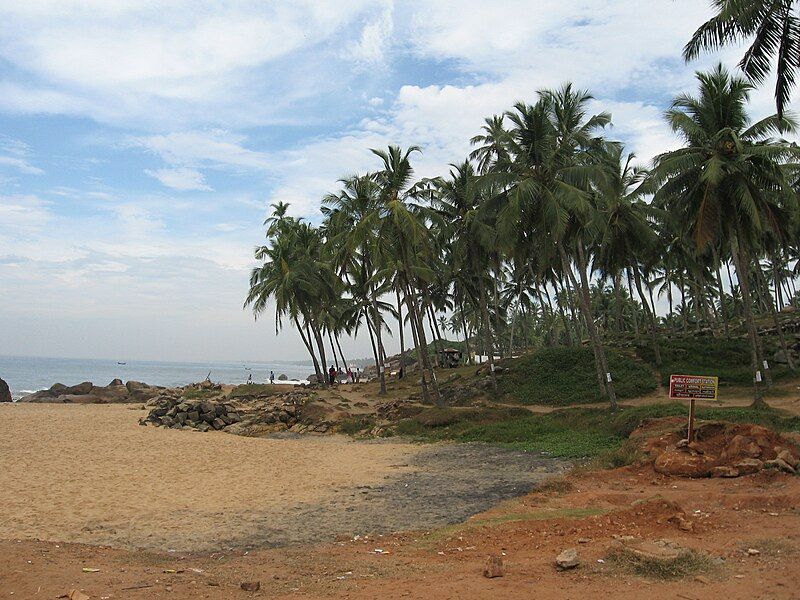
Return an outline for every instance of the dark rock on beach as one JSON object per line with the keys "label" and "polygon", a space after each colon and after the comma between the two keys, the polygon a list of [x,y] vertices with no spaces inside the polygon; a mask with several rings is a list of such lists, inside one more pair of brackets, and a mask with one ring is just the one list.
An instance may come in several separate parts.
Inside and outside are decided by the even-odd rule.
{"label": "dark rock on beach", "polygon": [[48,403],[69,403],[90,404],[129,403],[146,402],[163,392],[164,388],[131,381],[124,385],[120,379],[115,379],[107,386],[96,386],[89,382],[84,382],[70,387],[58,382],[49,388],[21,398],[19,402]]}
{"label": "dark rock on beach", "polygon": [[0,402],[12,402],[12,399],[10,389],[6,381],[0,378]]}

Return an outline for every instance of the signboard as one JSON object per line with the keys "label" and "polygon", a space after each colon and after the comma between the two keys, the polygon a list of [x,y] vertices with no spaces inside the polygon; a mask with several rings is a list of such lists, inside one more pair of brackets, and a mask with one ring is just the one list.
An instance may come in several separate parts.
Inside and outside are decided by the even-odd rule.
{"label": "signboard", "polygon": [[670,380],[669,395],[670,399],[683,400],[696,400],[700,399],[707,400],[717,400],[718,377],[714,376],[680,375],[671,375]]}
{"label": "signboard", "polygon": [[689,416],[687,432],[687,439],[690,443],[694,441],[695,409],[695,401],[699,399],[706,400],[716,400],[718,388],[718,377],[714,376],[684,375],[671,375],[670,380],[669,395],[670,399],[683,400],[689,400]]}

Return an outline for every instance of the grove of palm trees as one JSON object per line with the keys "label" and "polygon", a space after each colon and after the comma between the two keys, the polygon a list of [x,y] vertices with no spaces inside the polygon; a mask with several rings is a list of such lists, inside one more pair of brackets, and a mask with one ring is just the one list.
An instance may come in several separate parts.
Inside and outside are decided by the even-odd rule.
{"label": "grove of palm trees", "polygon": [[755,404],[763,402],[764,389],[771,384],[770,364],[759,328],[774,327],[790,369],[795,368],[778,315],[800,301],[795,281],[800,271],[800,213],[797,193],[799,148],[785,137],[795,134],[796,123],[789,112],[753,120],[747,104],[754,85],[721,65],[696,75],[697,87],[675,98],[664,117],[683,144],[643,164],[611,136],[612,114],[590,112],[592,95],[570,83],[537,92],[530,102],[519,102],[500,115],[490,116],[471,140],[474,150],[437,178],[415,178],[414,163],[421,147],[374,149],[375,170],[342,178],[338,189],[322,198],[322,220],[318,226],[287,215],[287,204],[275,204],[267,223],[267,243],[255,251],[263,265],[253,270],[247,302],[258,314],[274,303],[277,328],[289,322],[301,336],[321,383],[330,365],[348,365],[339,341],[342,335],[369,335],[376,375],[385,394],[389,338],[418,370],[423,400],[445,406],[434,369],[437,351],[449,333],[463,343],[467,361],[484,354],[496,393],[495,360],[542,347],[587,343],[593,352],[598,392],[616,410],[615,378],[607,359],[608,342],[631,339],[652,349],[656,365],[661,364],[660,342],[665,336],[748,337]]}

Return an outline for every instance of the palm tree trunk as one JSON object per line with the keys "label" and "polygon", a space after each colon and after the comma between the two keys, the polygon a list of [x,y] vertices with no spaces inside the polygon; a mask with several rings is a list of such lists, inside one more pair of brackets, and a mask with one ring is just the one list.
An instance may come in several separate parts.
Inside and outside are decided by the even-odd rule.
{"label": "palm tree trunk", "polygon": [[321,366],[324,372],[327,376],[328,368],[326,354],[324,346],[324,340],[320,330],[316,324],[312,319],[311,325],[311,329],[313,334],[316,341],[319,352],[321,361]]}
{"label": "palm tree trunk", "polygon": [[495,371],[494,356],[494,345],[491,334],[490,319],[486,294],[485,283],[482,274],[478,274],[479,286],[479,290],[481,301],[481,310],[483,318],[483,324],[485,343],[487,347],[487,354],[492,385],[493,392],[497,395],[498,389]]}
{"label": "palm tree trunk", "polygon": [[752,405],[757,408],[766,406],[763,397],[760,366],[760,355],[758,339],[758,334],[752,312],[752,304],[750,296],[748,272],[740,257],[738,240],[736,236],[732,236],[730,242],[733,259],[742,298],[743,311],[751,343],[751,364],[754,374],[754,400]]}
{"label": "palm tree trunk", "polygon": [[375,341],[375,336],[374,336],[371,323],[368,317],[365,314],[365,319],[367,326],[369,334],[374,357],[376,370],[376,373],[378,373],[380,369],[380,362],[377,347]]}
{"label": "palm tree trunk", "polygon": [[408,303],[409,315],[413,340],[415,349],[417,356],[417,363],[420,374],[420,382],[424,404],[431,404],[430,392],[428,387],[424,365],[422,358],[422,353],[420,350],[420,343],[417,326],[413,314],[408,296],[405,298]]}
{"label": "palm tree trunk", "polygon": [[438,369],[440,366],[440,359],[443,348],[441,346],[441,340],[438,334],[438,329],[435,325],[435,315],[432,310],[431,304],[429,303],[424,306],[424,311],[428,321],[428,325],[431,331],[432,341],[435,350],[434,363]]}
{"label": "palm tree trunk", "polygon": [[387,392],[385,374],[385,352],[382,340],[381,323],[380,315],[374,290],[373,291],[372,300],[371,304],[373,317],[373,330],[375,335],[377,348],[378,360],[378,374],[380,385],[379,394],[384,396]]}
{"label": "palm tree trunk", "polygon": [[683,273],[681,273],[680,278],[680,286],[679,284],[681,295],[681,306],[683,327],[683,331],[685,334],[689,327],[688,323],[688,319],[686,297],[685,282],[685,278]]}
{"label": "palm tree trunk", "polygon": [[[784,333],[778,315],[775,305],[770,298],[768,304],[769,305],[771,317],[778,336],[780,345],[783,352],[786,357],[789,368],[792,372],[796,371],[795,365],[785,339]],[[760,276],[764,279],[764,283],[766,284],[766,280],[761,272]],[[769,371],[768,370],[765,365],[765,371]],[[767,294],[769,290],[767,286]]]}
{"label": "palm tree trunk", "polygon": [[431,375],[430,382],[433,393],[433,401],[437,407],[444,407],[445,405],[439,392],[435,374],[430,362],[428,354],[427,342],[418,305],[416,298],[412,293],[410,289],[406,289],[406,294],[409,301],[410,313],[417,331],[417,349],[421,367],[423,385],[425,382],[425,370]]}
{"label": "palm tree trunk", "polygon": [[297,329],[309,354],[310,354],[317,378],[320,383],[325,387],[326,381],[320,370],[320,367],[310,339],[306,337],[300,324],[296,316],[293,318]]}
{"label": "palm tree trunk", "polygon": [[465,346],[467,354],[467,364],[472,364],[472,354],[470,345],[469,340],[469,333],[465,316],[464,309],[463,299],[459,298],[459,302],[460,308],[461,318],[464,335]]}
{"label": "palm tree trunk", "polygon": [[345,358],[340,344],[339,337],[337,334],[334,334],[334,339],[340,355],[342,362],[344,371],[347,372],[348,368],[348,364]]}
{"label": "palm tree trunk", "polygon": [[558,242],[558,248],[564,268],[579,294],[579,298],[589,336],[594,352],[599,387],[602,395],[608,397],[610,402],[612,411],[617,411],[616,397],[611,376],[606,359],[605,352],[596,330],[590,304],[588,279],[586,271],[586,263],[582,243],[577,243],[578,251],[578,268],[580,276],[580,285],[576,280],[573,272],[569,265],[567,258],[562,246]]}
{"label": "palm tree trunk", "polygon": [[633,291],[632,280],[630,269],[626,269],[627,278],[629,295],[631,302],[631,308],[636,344],[641,344],[641,339],[638,318],[638,310],[632,292]]}
{"label": "palm tree trunk", "polygon": [[620,285],[621,274],[618,270],[613,277],[613,289],[615,301],[616,325],[616,334],[622,334],[624,327],[624,322],[622,310],[622,299]]}
{"label": "palm tree trunk", "polygon": [[400,362],[398,378],[403,378],[405,371],[405,354],[404,331],[404,327],[402,313],[402,306],[399,288],[399,286],[395,284],[398,318],[399,331],[400,349]]}
{"label": "palm tree trunk", "polygon": [[328,336],[332,353],[333,354],[335,366],[338,374],[340,368],[338,357],[330,329],[328,329]]}
{"label": "palm tree trunk", "polygon": [[634,278],[637,290],[645,309],[645,313],[650,323],[651,336],[656,365],[660,367],[662,363],[661,358],[660,349],[657,336],[656,323],[650,305],[645,299],[638,267],[634,266],[632,269],[634,274]]}

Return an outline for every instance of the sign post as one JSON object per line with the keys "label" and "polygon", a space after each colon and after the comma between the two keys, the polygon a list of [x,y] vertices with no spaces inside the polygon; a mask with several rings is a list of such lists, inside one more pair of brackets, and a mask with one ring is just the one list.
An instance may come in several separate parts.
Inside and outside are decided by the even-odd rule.
{"label": "sign post", "polygon": [[669,398],[675,400],[689,400],[689,415],[687,439],[689,443],[694,440],[695,418],[695,403],[697,399],[716,400],[718,391],[718,377],[714,376],[682,375],[670,375]]}

